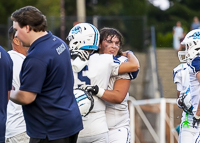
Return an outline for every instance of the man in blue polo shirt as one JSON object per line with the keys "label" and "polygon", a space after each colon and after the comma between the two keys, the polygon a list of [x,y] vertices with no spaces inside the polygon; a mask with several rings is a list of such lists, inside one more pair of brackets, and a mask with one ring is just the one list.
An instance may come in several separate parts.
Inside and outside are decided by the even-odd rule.
{"label": "man in blue polo shirt", "polygon": [[6,121],[7,105],[11,88],[12,88],[12,81],[13,67],[13,63],[8,53],[0,46],[0,80],[0,143],[4,143],[5,141],[5,137]]}
{"label": "man in blue polo shirt", "polygon": [[82,118],[73,93],[73,75],[70,60],[70,56],[68,48],[64,41],[46,31],[47,27],[46,17],[36,8],[31,6],[26,6],[12,13],[11,18],[13,21],[13,27],[16,31],[15,36],[21,41],[24,46],[30,47],[28,54],[23,63],[20,76],[21,85],[19,91],[11,91],[11,99],[16,103],[23,105],[23,110],[27,128],[27,133],[30,137],[30,143],[41,143],[45,142],[58,143],[76,143],[77,138],[79,131],[83,129]]}

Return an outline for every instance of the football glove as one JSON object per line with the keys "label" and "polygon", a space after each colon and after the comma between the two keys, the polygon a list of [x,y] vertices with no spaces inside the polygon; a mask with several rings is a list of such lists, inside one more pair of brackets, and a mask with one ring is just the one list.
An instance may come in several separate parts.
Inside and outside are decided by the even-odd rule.
{"label": "football glove", "polygon": [[200,116],[198,116],[195,114],[193,118],[193,129],[195,127],[196,129],[197,127],[194,126],[197,124],[198,127],[200,121]]}
{"label": "football glove", "polygon": [[179,108],[183,109],[185,112],[189,112],[187,113],[193,115],[192,110],[193,108],[191,100],[189,95],[185,93],[181,93],[179,97],[180,98],[177,98],[176,102]]}
{"label": "football glove", "polygon": [[74,59],[77,57],[79,57],[82,61],[86,61],[89,60],[89,55],[90,55],[88,51],[84,50],[77,50],[71,49],[70,52],[71,58]]}
{"label": "football glove", "polygon": [[96,84],[95,86],[91,85],[83,85],[78,88],[80,88],[85,90],[93,95],[94,95],[100,98],[102,97],[105,91],[103,88],[99,88]]}

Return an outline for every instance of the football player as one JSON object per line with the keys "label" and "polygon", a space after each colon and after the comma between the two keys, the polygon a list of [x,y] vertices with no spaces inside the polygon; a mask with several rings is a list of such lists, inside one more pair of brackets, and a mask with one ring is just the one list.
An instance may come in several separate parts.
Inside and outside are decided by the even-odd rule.
{"label": "football player", "polygon": [[[88,23],[80,23],[72,28],[69,34],[68,38],[70,43],[69,44],[71,51],[72,58],[73,60],[73,56],[77,54],[81,60],[84,60],[88,62],[82,62],[82,65],[80,64],[81,62],[77,62],[77,56],[72,62],[72,66],[76,67],[78,68],[74,68],[74,75],[75,83],[74,88],[85,85],[97,85],[102,88],[95,90],[97,96],[93,96],[94,100],[94,107],[91,111],[87,116],[83,118],[84,129],[80,133],[78,139],[78,143],[85,142],[83,143],[96,142],[103,142],[108,143],[108,129],[106,121],[105,109],[106,107],[104,102],[100,99],[103,94],[108,87],[110,76],[117,76],[118,74],[130,72],[137,71],[139,67],[139,64],[137,58],[131,52],[127,52],[128,62],[122,64],[117,58],[110,54],[106,54],[92,53],[98,49],[99,41],[99,33],[97,29],[92,25]],[[87,52],[83,51],[80,50],[87,50]],[[85,53],[89,52],[89,54]]]}
{"label": "football player", "polygon": [[[113,77],[111,77],[109,83],[108,90],[106,90],[101,98],[105,101],[106,105],[106,117],[109,130],[109,142],[112,143],[129,143],[131,138],[130,137],[130,119],[127,99],[128,101],[129,95],[128,91],[129,89],[131,80],[129,79],[135,79],[137,76],[139,69],[138,67],[138,70],[134,72],[121,74],[117,76]],[[132,51],[128,51],[124,53],[120,50],[122,50],[123,38],[122,34],[116,29],[107,27],[100,29],[100,36],[99,53],[103,54],[104,53],[108,54],[112,54],[117,57],[117,59],[121,61],[121,62],[125,62],[128,60],[126,56],[127,52],[128,53]]]}
{"label": "football player", "polygon": [[179,135],[179,143],[185,143],[189,142],[195,138],[190,130],[195,130],[197,129],[193,129],[192,125],[193,121],[193,115],[192,111],[193,107],[191,101],[190,91],[189,80],[189,76],[188,67],[187,63],[182,63],[173,69],[173,80],[177,87],[177,104],[179,108],[183,109],[181,121]]}
{"label": "football player", "polygon": [[[192,111],[194,115],[193,120],[193,121],[191,121],[191,117],[188,117],[189,124],[189,128],[182,128],[183,133],[185,130],[185,133],[181,134],[181,139],[179,139],[183,142],[198,142],[199,138],[200,128],[199,129],[200,113],[200,106],[199,104],[200,94],[200,70],[200,30],[198,29],[197,29],[189,32],[185,37],[181,44],[184,44],[185,46],[185,60],[187,63],[188,67],[187,67],[189,74],[189,82],[191,98],[193,109]],[[193,134],[193,140],[190,138],[189,140],[190,135],[191,137]],[[183,75],[181,76],[185,76],[187,75]]]}
{"label": "football player", "polygon": [[[104,90],[99,85],[91,86],[93,85],[88,86],[87,84],[84,88],[85,89],[93,92],[93,94],[104,100],[106,104],[106,118],[109,130],[109,142],[112,143],[129,143],[130,141],[130,124],[129,122],[130,120],[127,101],[129,97],[129,93],[128,92],[130,85],[130,79],[135,79],[137,76],[139,70],[139,66],[137,70],[137,71],[130,73],[126,73],[111,77],[109,81],[109,83],[108,90],[105,90],[102,95],[100,95],[95,91]],[[131,51],[123,52],[121,51],[121,47],[123,43],[123,37],[121,33],[116,29],[107,27],[100,29],[100,42],[99,46],[98,53],[103,54],[111,54],[115,56],[116,56],[116,58],[122,62],[126,62],[128,60],[126,56],[129,52],[133,54]],[[137,63],[139,64],[138,60]]]}

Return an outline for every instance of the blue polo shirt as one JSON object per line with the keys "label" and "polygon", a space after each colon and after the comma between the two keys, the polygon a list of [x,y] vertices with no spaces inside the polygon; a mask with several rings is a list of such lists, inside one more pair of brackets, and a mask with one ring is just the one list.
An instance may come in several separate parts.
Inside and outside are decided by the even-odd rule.
{"label": "blue polo shirt", "polygon": [[45,139],[47,136],[49,140],[54,140],[64,138],[73,135],[83,129],[82,120],[78,106],[73,93],[73,87],[74,81],[72,69],[70,59],[70,55],[67,44],[57,37],[48,32],[48,34],[40,38],[33,42],[28,52],[28,55],[24,61],[22,67],[20,77],[21,85],[20,90],[37,93],[35,101],[30,104],[23,106],[23,110],[26,123],[27,127],[27,132],[30,137],[33,138]]}
{"label": "blue polo shirt", "polygon": [[13,63],[8,53],[0,46],[0,143],[4,143],[5,141],[5,131],[6,123],[7,111],[8,95],[8,91],[10,91],[12,87],[12,83],[13,69]]}

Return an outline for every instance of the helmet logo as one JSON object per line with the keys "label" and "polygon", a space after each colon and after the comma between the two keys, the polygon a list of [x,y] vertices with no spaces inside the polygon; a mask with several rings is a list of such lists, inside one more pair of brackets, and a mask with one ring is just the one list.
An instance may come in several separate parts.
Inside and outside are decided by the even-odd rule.
{"label": "helmet logo", "polygon": [[195,32],[194,34],[188,37],[188,38],[193,37],[193,39],[200,39],[200,32]]}
{"label": "helmet logo", "polygon": [[82,30],[80,26],[77,26],[72,29],[72,34],[76,34],[80,32],[81,34],[82,32]]}

